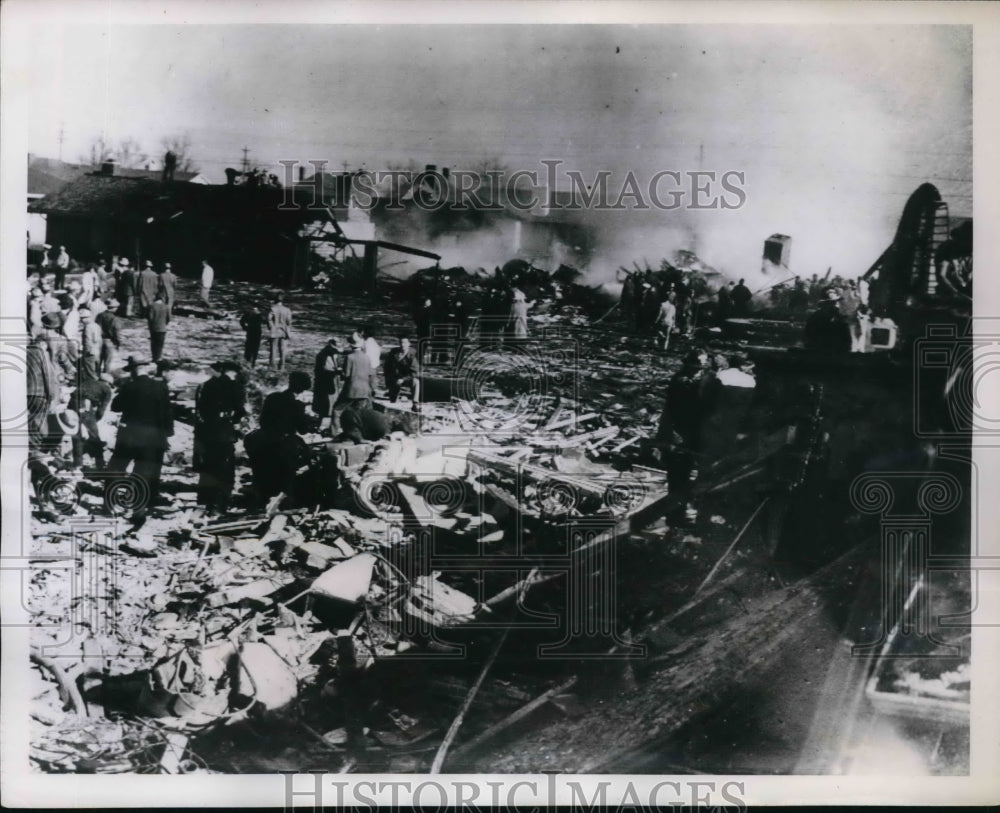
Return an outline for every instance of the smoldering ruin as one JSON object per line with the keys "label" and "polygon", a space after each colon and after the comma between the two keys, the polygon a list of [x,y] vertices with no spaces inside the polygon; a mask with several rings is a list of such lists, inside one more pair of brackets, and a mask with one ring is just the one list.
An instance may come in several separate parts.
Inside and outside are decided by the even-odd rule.
{"label": "smoldering ruin", "polygon": [[[874,204],[828,196],[819,170],[771,171],[765,161],[738,162],[746,147],[704,150],[722,115],[691,89],[676,91],[691,124],[676,125],[692,171],[745,172],[745,209],[604,210],[572,205],[585,189],[533,183],[537,205],[485,210],[454,205],[459,172],[513,171],[527,135],[497,140],[502,159],[475,161],[443,143],[434,164],[370,155],[333,172],[301,162],[222,164],[218,183],[178,174],[174,151],[140,170],[104,155],[28,205],[45,234],[28,244],[28,450],[31,769],[45,773],[517,773],[856,774],[875,767],[934,776],[969,773],[970,655],[967,627],[914,628],[916,614],[958,617],[972,606],[968,569],[925,567],[929,553],[957,561],[970,550],[970,462],[937,447],[969,448],[972,288],[972,202],[943,155],[903,172],[898,191]],[[615,103],[633,153],[592,147],[591,166],[652,174],[666,163],[637,119],[659,108],[632,81],[636,63],[615,70],[613,36],[595,59],[614,79],[591,79],[595,129],[606,135],[603,105]],[[711,50],[719,32],[699,33],[714,61],[697,87],[714,89],[734,70],[735,52]],[[403,152],[429,125],[422,119],[391,133]],[[876,144],[850,165],[860,176],[886,158]],[[575,53],[597,34],[558,35],[559,50]],[[848,79],[817,80],[829,102],[850,90]],[[947,38],[938,44],[947,65],[962,63]],[[520,116],[516,98],[497,88],[511,116]],[[767,120],[755,134],[784,144]],[[540,84],[531,97],[536,116],[547,94]],[[385,183],[372,167],[399,164]],[[530,161],[546,158],[535,134]]]}

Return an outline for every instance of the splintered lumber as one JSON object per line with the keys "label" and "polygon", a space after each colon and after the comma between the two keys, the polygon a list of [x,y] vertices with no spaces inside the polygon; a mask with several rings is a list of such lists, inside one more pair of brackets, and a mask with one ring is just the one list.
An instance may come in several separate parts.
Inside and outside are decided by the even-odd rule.
{"label": "splintered lumber", "polygon": [[718,560],[704,579],[695,590],[693,595],[697,596],[700,592],[711,580],[722,564],[743,536],[754,520],[767,503],[769,498],[765,497],[748,519],[742,527],[726,550]]}
{"label": "splintered lumber", "polygon": [[[539,466],[527,463],[514,463],[497,455],[480,450],[470,450],[468,457],[470,461],[488,470],[493,469],[509,475],[517,476],[520,472],[534,480],[551,480],[565,483],[575,488],[582,493],[603,498],[607,488],[594,478],[576,477]],[[617,473],[609,472],[609,476]]]}
{"label": "splintered lumber", "polygon": [[220,593],[216,593],[208,597],[208,603],[210,607],[219,607],[229,604],[237,603],[242,600],[247,599],[269,602],[268,596],[288,584],[291,578],[268,577],[251,582],[245,585],[230,588]]}
{"label": "splintered lumber", "polygon": [[[641,763],[648,771],[650,755],[669,751],[667,746],[680,728],[718,707],[719,699],[739,687],[746,687],[770,674],[790,653],[814,644],[818,635],[825,634],[835,639],[840,635],[840,627],[831,616],[831,604],[844,601],[844,585],[858,577],[872,554],[871,547],[859,546],[806,579],[761,596],[748,611],[698,626],[690,632],[691,648],[657,665],[643,677],[643,690],[632,694],[622,693],[615,703],[591,706],[587,728],[581,728],[578,720],[558,719],[524,732],[515,748],[500,754],[491,749],[480,749],[473,763],[462,766],[464,771],[488,770],[495,773],[528,772],[544,758],[552,769],[570,773],[630,773]],[[593,731],[602,731],[602,737],[594,738]],[[562,755],[553,762],[552,754]]]}
{"label": "splintered lumber", "polygon": [[565,575],[563,572],[556,572],[542,576],[538,575],[536,570],[533,570],[531,575],[513,585],[506,588],[483,603],[485,607],[492,609],[502,604],[522,591],[525,596],[529,589],[535,585],[550,581]]}
{"label": "splintered lumber", "polygon": [[573,676],[557,686],[550,689],[529,702],[501,721],[487,729],[454,751],[452,757],[458,757],[468,753],[526,717],[549,701],[571,688],[577,682],[577,677]]}
{"label": "splintered lumber", "polygon": [[587,413],[579,416],[572,414],[567,417],[551,422],[544,427],[544,431],[552,431],[576,424],[580,424],[600,417],[599,413]]}
{"label": "splintered lumber", "polygon": [[[429,773],[434,774],[439,773],[450,746],[461,726],[468,710],[471,706],[486,676],[499,654],[507,638],[511,627],[505,627],[488,659],[484,664],[476,680],[470,689],[458,713],[454,719],[433,760]],[[537,573],[537,569],[533,569],[529,574],[526,580],[529,584]]]}

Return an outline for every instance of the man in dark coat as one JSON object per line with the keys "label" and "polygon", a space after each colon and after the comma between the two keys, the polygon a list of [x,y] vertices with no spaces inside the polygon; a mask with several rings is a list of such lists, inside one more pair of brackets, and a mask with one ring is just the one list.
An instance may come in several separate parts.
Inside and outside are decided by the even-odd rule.
{"label": "man in dark coat", "polygon": [[112,300],[108,305],[107,309],[100,312],[94,319],[95,323],[100,327],[102,334],[100,361],[100,371],[104,373],[110,373],[116,362],[117,356],[121,343],[119,329],[120,325],[116,312],[118,305],[118,301]]}
{"label": "man in dark coat", "polygon": [[244,360],[251,367],[255,366],[259,353],[264,321],[264,316],[257,304],[251,304],[246,312],[241,316],[240,323],[246,334],[244,352]]}
{"label": "man in dark coat", "polygon": [[139,274],[137,288],[139,299],[140,315],[144,316],[148,316],[150,308],[160,287],[160,282],[156,273],[150,260],[146,260],[143,269]]}
{"label": "man in dark coat", "polygon": [[298,371],[290,373],[287,389],[268,395],[264,400],[260,417],[260,428],[246,438],[244,443],[253,472],[254,488],[259,499],[265,500],[282,492],[293,498],[295,476],[299,467],[308,460],[308,449],[299,434],[312,430],[318,422],[306,409],[311,383],[310,375]]}
{"label": "man in dark coat", "polygon": [[839,307],[841,297],[835,288],[827,291],[826,298],[807,319],[804,331],[804,344],[807,349],[823,353],[847,353],[851,351],[852,338],[848,322]]}
{"label": "man in dark coat", "polygon": [[[115,448],[108,465],[108,471],[124,472],[130,463],[134,464],[132,473],[144,481],[148,490],[148,499],[139,498],[133,516],[136,527],[144,522],[148,508],[158,496],[163,457],[169,445],[169,438],[173,433],[173,420],[168,389],[166,383],[151,376],[154,366],[151,362],[139,361],[130,356],[126,368],[131,376],[123,382],[110,407],[112,411],[121,413]],[[113,489],[114,482],[107,484]]]}
{"label": "man in dark coat", "polygon": [[103,469],[105,444],[99,436],[98,423],[104,416],[112,398],[111,375],[103,372],[97,379],[87,379],[82,376],[79,385],[73,393],[69,402],[69,407],[77,412],[80,424],[79,430],[72,436],[73,465],[79,468],[82,464],[84,454],[92,455],[96,469]]}
{"label": "man in dark coat", "polygon": [[716,315],[719,325],[730,317],[732,304],[730,298],[730,290],[727,284],[723,284],[719,289],[717,293],[717,302],[718,302]]}
{"label": "man in dark coat", "polygon": [[148,310],[148,321],[150,336],[152,358],[154,362],[161,360],[163,353],[170,316],[169,310],[160,293],[156,292],[154,300]]}
{"label": "man in dark coat", "polygon": [[171,263],[165,263],[162,271],[159,276],[159,290],[171,316],[176,300],[176,285],[177,277],[172,273]]}
{"label": "man in dark coat", "polygon": [[321,420],[320,431],[332,431],[330,424],[333,412],[333,406],[338,396],[343,380],[344,352],[339,338],[331,337],[316,356],[314,368],[314,378],[312,410]]}
{"label": "man in dark coat", "polygon": [[60,385],[57,370],[49,354],[48,347],[43,336],[35,336],[29,343],[26,350],[28,426],[29,436],[29,451],[38,452],[44,447],[46,421],[54,403],[59,399]]}
{"label": "man in dark coat", "polygon": [[698,514],[690,502],[693,482],[704,443],[703,431],[706,421],[714,411],[718,401],[720,385],[716,376],[709,368],[708,353],[701,349],[694,349],[686,356],[681,368],[672,378],[668,387],[666,401],[658,429],[657,441],[666,453],[669,491],[683,499],[685,505],[678,507],[677,512],[692,521]]}
{"label": "man in dark coat", "polygon": [[212,364],[213,376],[199,386],[196,392],[193,463],[194,468],[200,475],[196,500],[211,511],[225,512],[229,506],[235,480],[235,461],[236,425],[245,414],[244,393],[237,379],[239,368],[233,362],[221,361]]}
{"label": "man in dark coat", "polygon": [[732,289],[731,298],[734,315],[737,317],[743,317],[749,314],[750,310],[750,303],[753,295],[745,283],[744,279],[740,279],[738,284]]}
{"label": "man in dark coat", "polygon": [[130,266],[127,258],[120,258],[119,266],[118,282],[116,288],[116,297],[120,303],[119,316],[129,317],[133,316],[135,303],[134,292],[136,273]]}
{"label": "man in dark coat", "polygon": [[349,440],[355,443],[361,443],[365,441],[377,441],[386,437],[400,425],[399,416],[395,420],[385,413],[374,409],[350,407],[341,414],[341,424],[342,432],[339,440]]}

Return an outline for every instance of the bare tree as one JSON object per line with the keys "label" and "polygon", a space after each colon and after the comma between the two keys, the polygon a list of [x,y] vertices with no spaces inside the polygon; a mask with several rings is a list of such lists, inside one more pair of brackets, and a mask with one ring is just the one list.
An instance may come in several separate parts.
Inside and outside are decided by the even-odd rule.
{"label": "bare tree", "polygon": [[127,168],[140,168],[148,161],[149,157],[142,149],[138,141],[134,138],[128,137],[120,141],[114,151],[114,158],[120,166]]}
{"label": "bare tree", "polygon": [[192,144],[190,133],[184,132],[161,139],[160,143],[164,153],[170,150],[176,157],[176,172],[198,172],[199,168],[194,161],[191,154]]}
{"label": "bare tree", "polygon": [[113,150],[103,136],[99,136],[92,141],[89,147],[88,152],[80,156],[80,162],[92,166],[96,167],[113,158]]}

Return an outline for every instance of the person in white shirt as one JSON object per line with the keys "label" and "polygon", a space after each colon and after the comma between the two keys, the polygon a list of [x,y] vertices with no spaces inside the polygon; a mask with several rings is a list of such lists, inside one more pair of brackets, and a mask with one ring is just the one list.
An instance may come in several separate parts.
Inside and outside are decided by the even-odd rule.
{"label": "person in white shirt", "polygon": [[661,303],[655,324],[663,326],[659,328],[658,335],[663,337],[663,350],[667,350],[670,338],[676,324],[677,309],[675,303],[675,294],[671,291],[665,300]]}
{"label": "person in white shirt", "polygon": [[374,393],[377,387],[378,369],[381,363],[381,358],[382,348],[375,339],[373,335],[373,326],[370,324],[365,324],[358,335],[363,339],[363,348],[371,366],[371,388]]}
{"label": "person in white shirt", "polygon": [[207,260],[202,260],[202,268],[200,281],[201,287],[201,299],[205,304],[209,304],[210,291],[214,281],[214,269],[208,264]]}
{"label": "person in white shirt", "polygon": [[85,307],[89,305],[99,290],[100,281],[92,263],[86,267],[80,278],[81,290],[77,298],[78,306]]}

